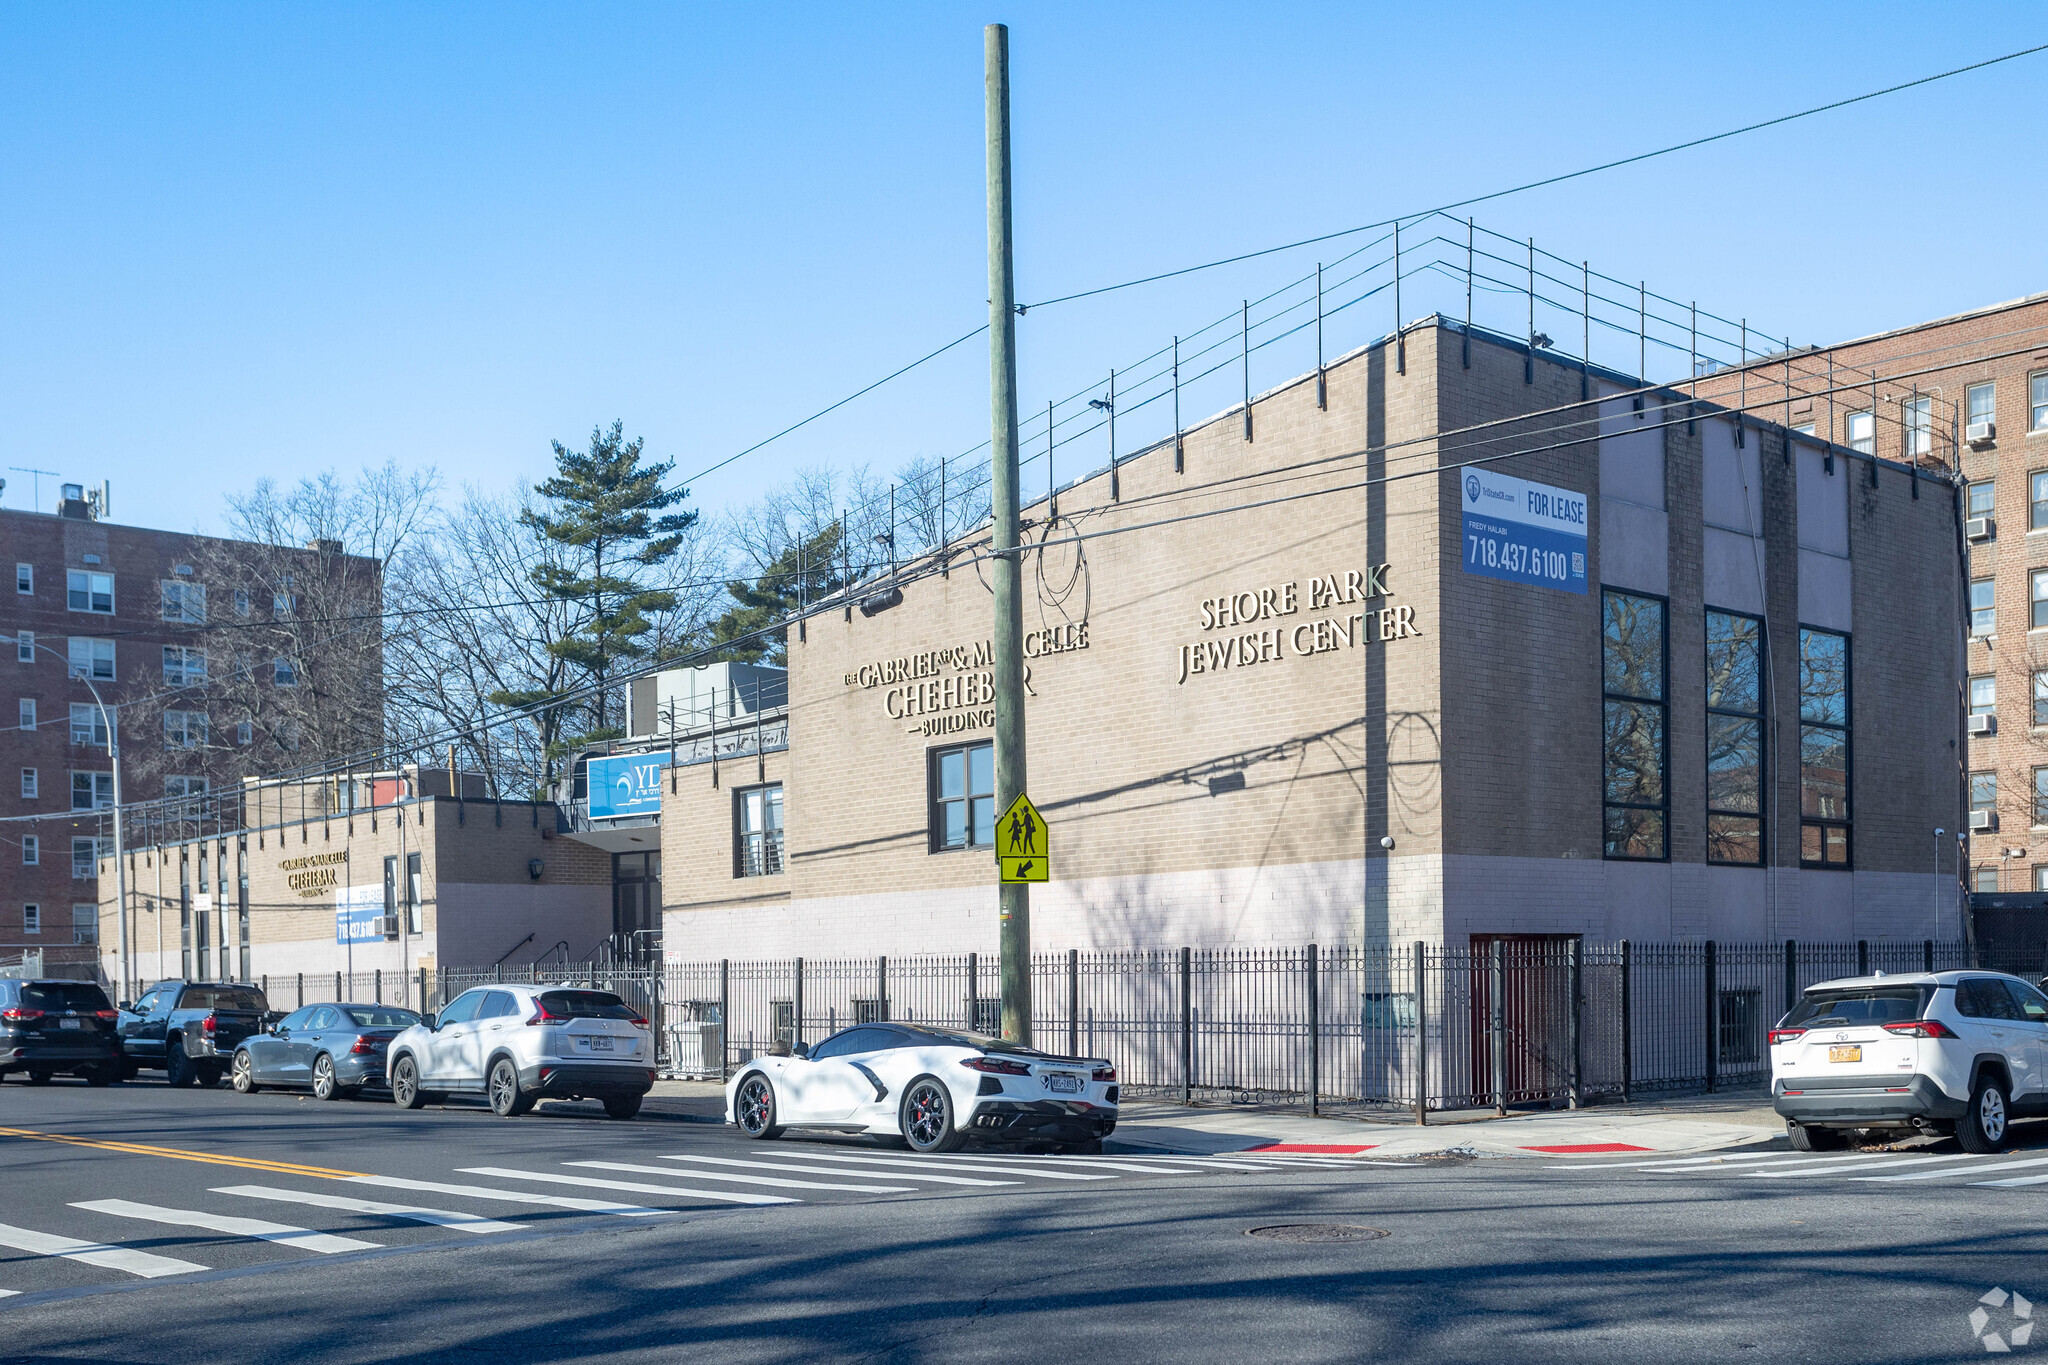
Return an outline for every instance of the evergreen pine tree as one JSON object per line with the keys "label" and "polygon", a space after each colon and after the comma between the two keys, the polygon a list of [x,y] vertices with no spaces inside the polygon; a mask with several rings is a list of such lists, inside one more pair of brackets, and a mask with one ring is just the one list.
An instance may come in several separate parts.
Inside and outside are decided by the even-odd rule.
{"label": "evergreen pine tree", "polygon": [[787,666],[787,631],[771,629],[806,605],[820,602],[844,586],[840,566],[840,527],[836,521],[779,554],[753,583],[735,580],[726,585],[734,604],[712,624],[710,637],[715,659]]}

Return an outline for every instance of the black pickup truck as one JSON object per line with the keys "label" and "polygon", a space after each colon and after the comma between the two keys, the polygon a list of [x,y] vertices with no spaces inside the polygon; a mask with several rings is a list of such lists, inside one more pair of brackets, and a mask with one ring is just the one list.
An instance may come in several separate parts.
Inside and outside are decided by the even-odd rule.
{"label": "black pickup truck", "polygon": [[227,1070],[238,1043],[262,1030],[273,1016],[264,993],[254,985],[164,981],[147,990],[133,1005],[123,1001],[117,1025],[125,1073],[131,1077],[142,1069],[163,1069],[171,1086],[216,1085]]}

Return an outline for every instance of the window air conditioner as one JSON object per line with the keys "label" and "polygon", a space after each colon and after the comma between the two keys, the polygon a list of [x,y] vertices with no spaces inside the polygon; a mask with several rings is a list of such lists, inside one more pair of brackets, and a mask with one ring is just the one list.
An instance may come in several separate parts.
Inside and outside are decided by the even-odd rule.
{"label": "window air conditioner", "polygon": [[1991,517],[1973,517],[1966,520],[1966,537],[1973,541],[1982,541],[1992,539],[1994,532],[1994,525]]}
{"label": "window air conditioner", "polygon": [[1968,715],[1967,720],[1967,733],[1972,736],[1988,736],[1996,733],[1996,715],[1989,713]]}
{"label": "window air conditioner", "polygon": [[1969,828],[1972,833],[1980,833],[1995,832],[1998,826],[1996,812],[1988,810],[1979,810],[1969,812]]}
{"label": "window air conditioner", "polygon": [[1988,420],[1969,423],[1966,428],[1966,441],[1973,446],[1981,446],[1989,444],[1995,439],[1995,422]]}
{"label": "window air conditioner", "polygon": [[377,923],[378,930],[386,939],[394,939],[399,937],[399,919],[397,915],[378,916]]}

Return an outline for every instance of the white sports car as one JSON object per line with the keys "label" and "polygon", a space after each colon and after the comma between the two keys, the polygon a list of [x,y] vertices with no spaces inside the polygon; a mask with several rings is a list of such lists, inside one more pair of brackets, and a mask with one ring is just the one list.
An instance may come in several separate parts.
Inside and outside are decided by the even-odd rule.
{"label": "white sports car", "polygon": [[798,1042],[788,1055],[758,1056],[744,1064],[727,1084],[727,1119],[749,1137],[764,1141],[792,1128],[901,1136],[916,1152],[957,1150],[970,1135],[1005,1142],[1053,1143],[1066,1150],[1095,1150],[1116,1125],[1119,1090],[1114,1065],[1104,1060],[1059,1057],[987,1036],[884,1021],[847,1028],[809,1048]]}

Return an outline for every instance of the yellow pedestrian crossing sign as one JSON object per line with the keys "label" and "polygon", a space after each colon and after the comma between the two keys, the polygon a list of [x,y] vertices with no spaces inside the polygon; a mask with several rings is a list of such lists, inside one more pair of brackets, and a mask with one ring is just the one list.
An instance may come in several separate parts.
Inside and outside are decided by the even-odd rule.
{"label": "yellow pedestrian crossing sign", "polygon": [[1049,858],[1049,840],[1044,820],[1026,795],[1019,794],[997,823],[995,834],[1001,884],[1044,882],[1048,880]]}

